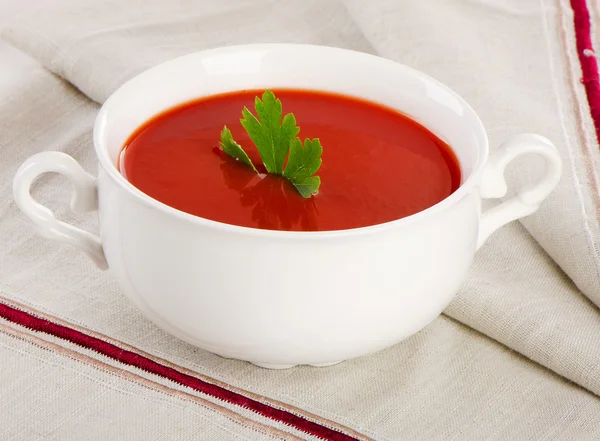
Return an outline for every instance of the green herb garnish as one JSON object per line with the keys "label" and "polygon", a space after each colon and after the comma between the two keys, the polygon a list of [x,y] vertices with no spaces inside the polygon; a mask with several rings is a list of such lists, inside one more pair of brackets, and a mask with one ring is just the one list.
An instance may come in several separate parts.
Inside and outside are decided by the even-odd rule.
{"label": "green herb garnish", "polygon": [[305,139],[303,147],[300,138],[296,138],[291,141],[288,161],[283,176],[290,180],[303,197],[308,197],[317,192],[320,185],[320,177],[314,175],[320,167],[322,162],[321,158],[322,150],[319,139]]}
{"label": "green herb garnish", "polygon": [[234,141],[230,130],[225,126],[221,133],[221,140],[220,145],[224,152],[230,156],[250,166],[256,173],[257,171],[254,165],[246,153],[238,143]]}
{"label": "green herb garnish", "polygon": [[[320,178],[314,175],[320,167],[321,162],[322,147],[318,138],[310,139],[306,138],[303,143],[297,136],[300,130],[296,123],[294,115],[290,113],[283,116],[281,102],[269,89],[262,94],[262,100],[257,96],[255,100],[255,110],[258,117],[254,116],[245,106],[240,121],[256,147],[268,173],[282,176],[288,179],[303,197],[307,198],[317,193],[320,183]],[[256,172],[256,168],[245,151],[238,143],[234,141],[230,130],[226,126],[222,129],[220,146],[225,153],[251,167]]]}

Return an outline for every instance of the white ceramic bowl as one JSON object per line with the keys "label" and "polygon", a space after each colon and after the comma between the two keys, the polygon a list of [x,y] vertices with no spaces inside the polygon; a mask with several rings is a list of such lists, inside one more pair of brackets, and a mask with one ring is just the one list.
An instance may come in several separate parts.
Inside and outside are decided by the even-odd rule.
{"label": "white ceramic bowl", "polygon": [[[99,163],[98,179],[91,176],[67,155],[56,152],[40,153],[26,160],[13,180],[16,203],[37,225],[44,236],[81,247],[101,268],[109,267],[124,292],[150,320],[177,337],[219,355],[246,360],[268,368],[285,368],[298,364],[327,365],[389,347],[421,329],[439,315],[454,296],[467,273],[476,250],[495,229],[512,220],[533,213],[558,182],[561,174],[560,158],[550,141],[536,135],[521,135],[504,144],[488,160],[488,144],[482,124],[472,109],[453,91],[418,71],[379,57],[341,49],[304,45],[272,44],[228,47],[200,52],[169,61],[140,74],[119,88],[102,107],[94,127],[94,144]],[[463,178],[460,188],[443,201],[415,215],[376,226],[332,232],[288,232],[253,229],[216,222],[181,212],[151,198],[128,183],[116,168],[119,153],[128,136],[144,122],[167,108],[203,96],[235,90],[285,87],[331,91],[369,99],[408,114],[452,146],[460,162]],[[84,211],[99,208],[100,238],[55,219],[51,212],[31,199],[29,188],[35,176],[52,170],[70,177],[74,187],[73,210]],[[502,173],[508,162],[526,152],[546,158],[546,175],[537,183],[482,215],[481,198],[502,197],[507,189]]]}

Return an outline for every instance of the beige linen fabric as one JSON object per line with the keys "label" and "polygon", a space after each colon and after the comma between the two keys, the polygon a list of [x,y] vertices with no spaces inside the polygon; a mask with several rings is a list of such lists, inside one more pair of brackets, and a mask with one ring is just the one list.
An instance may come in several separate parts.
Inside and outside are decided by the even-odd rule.
{"label": "beige linen fabric", "polygon": [[[0,236],[3,246],[0,255],[0,296],[7,297],[124,341],[170,361],[244,389],[272,398],[338,422],[377,440],[428,439],[593,439],[599,436],[600,411],[596,397],[454,321],[443,317],[409,340],[380,353],[324,369],[301,367],[286,371],[267,371],[240,361],[227,360],[192,347],[159,330],[140,315],[122,295],[108,273],[97,271],[79,252],[39,238],[17,210],[10,197],[11,176],[20,162],[35,151],[57,149],[73,155],[89,169],[95,168],[90,135],[97,106],[60,79],[37,66],[16,88],[1,91],[0,170]],[[559,288],[539,290],[534,304],[526,303],[516,314],[532,313],[528,323],[537,324],[534,312],[541,307],[564,315],[559,324],[564,340],[562,346],[539,345],[548,334],[536,330],[521,334],[499,324],[499,328],[519,350],[538,351],[541,361],[597,392],[598,336],[600,331],[595,310],[540,250],[524,230],[516,225],[495,237],[477,259],[472,277],[484,280],[477,295],[485,295],[483,320],[495,310],[489,306],[510,298],[516,306],[523,291],[514,292],[484,279],[491,267],[500,275],[521,270],[519,284],[531,273],[551,285],[559,282]],[[41,178],[33,192],[38,199],[56,208],[60,218],[95,229],[95,215],[71,215],[66,204],[66,184],[59,176],[48,175]],[[50,357],[20,346],[19,365],[14,367],[14,351],[1,357],[2,378],[11,378],[14,372],[27,374],[28,381],[38,385],[53,371],[28,371],[29,358],[38,363]],[[0,411],[0,420],[9,419],[16,427],[29,425],[33,414],[8,412],[19,400],[28,401],[37,390],[32,385]],[[51,402],[60,415],[72,412],[73,396],[68,387],[60,398]],[[131,410],[128,430],[138,434],[148,424],[143,416]],[[112,414],[89,425],[102,434],[103,425],[122,421]],[[55,339],[58,343],[120,368],[120,364]],[[116,396],[132,388],[125,380],[110,383]],[[13,398],[12,380],[0,384],[0,396]],[[93,416],[100,408],[90,402],[86,411]],[[56,429],[46,426],[36,426],[42,434]],[[55,383],[61,388],[66,375],[58,376]],[[73,429],[78,420],[70,420],[64,427]],[[514,261],[506,253],[522,257]],[[54,372],[63,362],[54,362]],[[38,403],[43,410],[49,401]],[[458,298],[456,308],[464,307]],[[574,354],[570,346],[581,349]]]}
{"label": "beige linen fabric", "polygon": [[[493,143],[521,130],[535,130],[574,146],[581,141],[569,98],[569,74],[562,48],[564,36],[558,18],[560,2],[532,3],[510,2],[482,3],[422,2],[410,8],[380,1],[367,4],[328,2],[276,2],[271,17],[281,17],[256,24],[250,10],[264,10],[269,3],[229,1],[200,7],[197,2],[166,3],[154,0],[146,3],[142,14],[135,3],[58,1],[52,9],[25,16],[8,29],[8,37],[89,95],[100,101],[125,79],[147,66],[190,51],[215,45],[241,42],[250,33],[255,41],[283,40],[339,45],[366,51],[373,50],[423,69],[448,83],[469,98],[487,122]],[[501,231],[491,241],[498,245],[484,247],[477,259],[480,275],[468,281],[458,300],[448,310],[449,314],[598,393],[600,386],[597,358],[600,354],[594,340],[600,327],[596,312],[563,277],[523,231],[512,225],[513,237]],[[575,225],[563,218],[565,213],[575,220],[572,209],[566,209],[578,193],[565,146],[565,174],[560,187],[542,209],[556,220],[548,225],[557,243],[568,243],[566,263],[582,266],[582,274],[595,274],[586,265],[593,262],[578,232],[586,230],[583,224]],[[562,322],[565,329],[557,332],[556,323],[548,318],[547,311],[556,311],[555,317]],[[442,38],[437,26],[446,20],[445,33],[455,38]],[[28,154],[21,154],[11,162],[15,168]],[[62,190],[58,188],[52,200],[63,200]],[[6,118],[5,123],[13,127],[21,122]],[[87,122],[93,118],[94,106],[90,105]],[[84,159],[84,165],[93,164],[92,157]],[[476,32],[486,37],[473,40]],[[323,25],[314,28],[313,18]],[[551,295],[546,286],[561,295]],[[79,142],[87,142],[85,133]]]}
{"label": "beige linen fabric", "polygon": [[5,328],[0,334],[0,376],[3,380],[0,408],[0,439],[13,441],[56,440],[193,440],[275,440],[300,441],[300,438],[251,422],[232,414],[215,411],[214,405],[199,402],[197,398],[184,393],[174,393],[147,380],[118,370],[68,350],[57,350],[54,346],[30,337],[11,328]]}
{"label": "beige linen fabric", "polygon": [[145,69],[166,60],[198,50],[233,44],[275,42],[325,44],[368,52],[374,52],[342,4],[328,0],[229,0],[216,2],[210,1],[182,0],[173,1],[153,0],[141,2],[135,1],[88,1],[68,0],[53,2],[52,6],[38,13],[28,14],[5,29],[3,37],[41,62],[49,69],[71,82],[92,99],[101,103],[124,81]]}
{"label": "beige linen fabric", "polygon": [[[14,205],[10,193],[12,176],[23,159],[40,150],[62,150],[72,155],[92,172],[96,166],[91,144],[91,128],[98,106],[65,82],[36,64],[19,85],[0,93],[0,295],[115,338],[180,365],[247,390],[287,403],[350,427],[375,439],[597,439],[600,416],[598,398],[445,316],[409,340],[380,353],[324,369],[299,368],[280,372],[266,371],[243,362],[221,358],[178,341],[150,324],[126,301],[108,273],[98,272],[79,252],[39,238]],[[381,52],[397,43],[408,46],[383,55],[398,59],[412,53],[408,61],[447,82],[473,102],[490,129],[492,140],[520,130],[536,130],[578,146],[581,141],[571,107],[575,101],[565,80],[555,3],[547,2],[545,13],[534,3],[460,2],[385,3],[289,2],[195,2],[170,4],[153,1],[141,4],[133,2],[58,2],[53,9],[24,17],[12,27],[8,37],[94,99],[101,101],[119,84],[140,69],[173,56],[205,47],[237,42],[252,28],[255,41],[290,41],[320,43]],[[521,225],[515,223],[495,235],[479,253],[470,276],[446,313],[595,393],[600,395],[600,317],[596,307],[587,300]],[[572,254],[561,260],[543,240],[539,241],[582,288],[577,272],[593,261],[578,236],[581,227],[562,215],[582,213],[570,206],[578,169],[567,167],[555,204],[564,206],[563,214],[549,211],[545,219],[556,218],[550,227],[555,241],[573,242]],[[61,177],[48,174],[37,181],[33,195],[56,210],[59,217],[95,232],[96,215],[73,215],[67,208],[67,186]],[[28,361],[48,358],[21,342],[0,358],[3,379],[27,369]],[[487,76],[474,76],[480,67],[475,63],[485,45],[493,53],[491,64],[509,79],[498,89]],[[459,21],[443,32],[471,36],[467,29],[483,29],[483,38],[467,44],[468,37],[443,39],[435,27],[446,21],[433,6]],[[250,14],[258,4],[281,19],[258,21]],[[143,414],[131,414],[132,432],[145,422]],[[436,49],[437,71],[427,70],[430,50]],[[52,404],[69,413],[71,395]],[[10,382],[0,383],[0,397],[11,396]],[[423,28],[411,28],[410,18],[423,21]],[[115,390],[129,390],[130,385],[117,380]],[[29,420],[27,414],[14,420],[25,426]],[[528,67],[518,74],[511,73],[524,63]],[[391,23],[398,23],[398,35],[394,34]],[[42,375],[28,371],[37,382]],[[377,17],[379,26],[366,26]],[[555,70],[544,69],[551,59]],[[580,245],[580,259],[572,258]],[[529,41],[547,44],[546,50]],[[0,421],[10,414],[0,411]],[[65,376],[57,372],[59,385]],[[285,6],[297,8],[293,15]],[[514,54],[516,46],[524,53]]]}
{"label": "beige linen fabric", "polygon": [[[404,0],[381,0],[365,2],[360,0],[282,0],[175,1],[153,0],[144,2],[60,0],[42,12],[26,15],[5,30],[5,38],[75,85],[93,100],[103,102],[113,90],[134,74],[159,62],[194,51],[224,45],[258,42],[294,42],[324,44],[379,54],[417,68],[446,83],[466,98],[480,115],[489,133],[492,149],[510,136],[524,131],[541,133],[557,143],[564,162],[564,176],[559,187],[537,213],[522,221],[528,230],[585,294],[600,305],[600,178],[600,151],[590,119],[575,48],[572,15],[568,0],[479,0],[430,0],[419,2]],[[510,181],[517,188],[536,175],[541,165],[531,161],[521,161],[511,167]]]}
{"label": "beige linen fabric", "polygon": [[[600,151],[590,117],[574,41],[573,16],[568,0],[542,0],[538,1],[500,0],[483,1],[439,0],[407,3],[390,0],[371,2],[348,0],[346,4],[364,35],[378,54],[418,68],[447,84],[467,99],[482,119],[488,133],[492,150],[511,136],[523,132],[534,132],[546,136],[557,145],[563,161],[563,177],[558,187],[537,213],[521,220],[530,233],[593,302],[600,306],[600,188],[598,184],[598,171],[600,167]],[[520,160],[509,168],[508,181],[512,188],[518,188],[538,174],[541,166],[532,160]]]}
{"label": "beige linen fabric", "polygon": [[[307,408],[318,408],[323,416],[331,417],[377,440],[425,439],[430,440],[523,440],[527,439],[592,440],[600,437],[600,400],[581,389],[448,318],[441,318],[418,335],[375,356],[357,359],[331,369],[300,368],[284,371],[269,371],[243,363],[220,359],[223,367],[247,379],[263,390],[285,397],[285,402]],[[80,360],[81,366],[71,359],[75,354],[38,350],[39,344],[16,342],[0,333],[0,355],[5,362],[0,367],[2,378],[20,379],[2,387],[4,401],[0,406],[0,415],[11,417],[5,433],[10,434],[27,425],[44,440],[57,433],[65,434],[54,439],[83,439],[65,432],[70,428],[76,435],[85,429],[94,430],[98,439],[134,439],[124,434],[141,434],[160,425],[163,438],[171,439],[172,420],[178,417],[186,429],[179,439],[234,439],[227,436],[198,438],[192,430],[208,419],[218,425],[225,417],[208,409],[198,409],[199,419],[189,418],[189,409],[183,407],[190,397],[173,396],[172,392],[151,386],[139,388],[148,375],[141,371],[133,372],[142,379],[126,374],[101,375],[108,368]],[[30,422],[33,413],[22,411],[24,404],[33,402],[41,414],[51,403],[52,411],[44,418]],[[135,404],[126,408],[120,404],[120,395],[128,395]],[[198,394],[163,381],[164,386],[193,395]],[[258,430],[246,439],[264,439],[265,431]],[[100,437],[111,430],[115,433],[127,423],[122,435]],[[116,399],[118,414],[104,410]],[[165,400],[166,412],[155,403],[157,395]],[[77,393],[87,393],[85,400],[77,400]],[[147,403],[140,410],[135,402]],[[78,420],[68,418],[74,413],[79,416]],[[225,423],[222,427],[227,428],[236,423]],[[300,439],[313,439],[298,433]],[[38,439],[32,437],[6,439]],[[22,388],[26,380],[30,387]],[[148,406],[153,410],[144,414]]]}

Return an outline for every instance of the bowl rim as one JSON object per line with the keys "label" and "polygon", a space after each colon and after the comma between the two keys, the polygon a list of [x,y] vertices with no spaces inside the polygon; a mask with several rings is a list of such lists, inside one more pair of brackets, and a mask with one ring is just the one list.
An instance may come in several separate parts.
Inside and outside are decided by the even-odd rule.
{"label": "bowl rim", "polygon": [[[302,239],[339,237],[372,234],[395,228],[403,227],[422,220],[446,209],[459,201],[475,187],[489,153],[489,142],[483,124],[475,111],[462,97],[447,86],[422,72],[398,62],[374,55],[348,49],[309,44],[269,43],[267,44],[250,44],[226,46],[194,52],[161,63],[134,76],[113,92],[102,106],[95,121],[93,132],[94,147],[101,167],[118,186],[147,206],[195,225],[206,227],[223,232],[274,238],[293,238]],[[263,229],[230,224],[205,218],[182,211],[157,200],[138,189],[121,174],[111,159],[106,148],[105,129],[107,114],[110,110],[111,103],[123,88],[142,77],[162,68],[167,65],[186,58],[209,58],[227,52],[265,51],[282,50],[297,50],[328,51],[354,57],[363,62],[375,61],[388,64],[395,69],[401,69],[410,75],[418,77],[443,89],[457,100],[473,118],[474,124],[472,130],[476,131],[480,142],[476,164],[468,178],[451,194],[436,204],[409,216],[378,224],[349,229],[314,231],[295,231]]]}

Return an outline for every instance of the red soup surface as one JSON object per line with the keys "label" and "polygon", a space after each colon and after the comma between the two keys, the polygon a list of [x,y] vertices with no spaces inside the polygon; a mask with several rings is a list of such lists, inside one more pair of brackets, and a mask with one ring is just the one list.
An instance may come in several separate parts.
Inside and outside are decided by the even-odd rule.
{"label": "red soup surface", "polygon": [[317,174],[322,178],[318,195],[304,199],[286,179],[272,175],[259,175],[217,149],[222,128],[226,124],[256,165],[262,164],[257,151],[239,121],[242,108],[246,105],[254,114],[254,97],[263,93],[257,90],[228,93],[200,99],[169,110],[157,116],[138,129],[127,142],[121,154],[120,169],[126,179],[143,192],[157,200],[182,211],[205,218],[234,225],[273,230],[308,231],[338,230],[368,226],[395,220],[421,211],[441,201],[460,186],[460,166],[450,147],[421,125],[392,109],[370,102],[346,96],[316,91],[282,89],[273,91],[282,102],[284,114],[294,112],[300,131],[300,138],[319,138],[323,147],[322,164]]}

